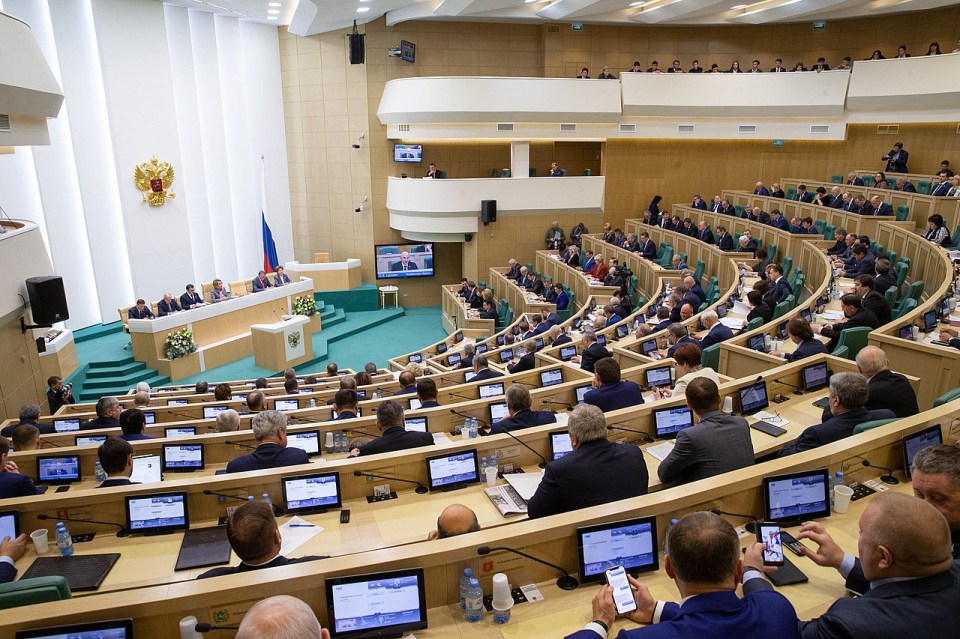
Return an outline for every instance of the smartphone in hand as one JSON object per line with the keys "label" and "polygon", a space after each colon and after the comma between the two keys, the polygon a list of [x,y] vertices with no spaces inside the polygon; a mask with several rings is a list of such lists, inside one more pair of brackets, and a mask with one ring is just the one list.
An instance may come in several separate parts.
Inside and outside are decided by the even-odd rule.
{"label": "smartphone in hand", "polygon": [[607,582],[613,589],[613,597],[617,612],[622,615],[633,611],[637,609],[637,605],[631,587],[627,578],[627,574],[623,566],[618,566],[611,569],[606,570],[605,574]]}
{"label": "smartphone in hand", "polygon": [[759,543],[763,544],[763,558],[765,566],[783,566],[784,562],[783,543],[782,544],[780,525],[769,523],[762,523],[759,527],[757,533]]}

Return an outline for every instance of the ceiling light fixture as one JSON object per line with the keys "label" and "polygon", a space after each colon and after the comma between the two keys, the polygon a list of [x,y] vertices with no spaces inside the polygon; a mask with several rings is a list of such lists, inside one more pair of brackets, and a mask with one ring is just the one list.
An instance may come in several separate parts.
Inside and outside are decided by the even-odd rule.
{"label": "ceiling light fixture", "polygon": [[362,8],[358,8],[357,11],[359,13],[364,13],[369,11],[371,9],[368,7],[360,7]]}
{"label": "ceiling light fixture", "polygon": [[267,13],[271,15],[277,15],[280,13],[279,9],[268,9]]}
{"label": "ceiling light fixture", "polygon": [[268,16],[267,19],[270,20],[276,20],[279,18],[276,16]]}
{"label": "ceiling light fixture", "polygon": [[280,7],[282,6],[280,2],[269,2],[268,5],[270,7]]}

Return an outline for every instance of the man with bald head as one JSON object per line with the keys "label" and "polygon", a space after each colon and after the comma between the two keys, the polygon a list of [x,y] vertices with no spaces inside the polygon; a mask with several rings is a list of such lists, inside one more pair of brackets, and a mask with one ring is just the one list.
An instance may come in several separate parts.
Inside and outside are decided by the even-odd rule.
{"label": "man with bald head", "polygon": [[932,505],[945,517],[950,528],[953,547],[953,556],[955,560],[960,559],[960,447],[953,445],[940,445],[925,448],[917,452],[913,460],[911,477],[914,495]]}
{"label": "man with bald head", "polygon": [[237,632],[236,639],[288,639],[293,636],[299,639],[330,639],[329,631],[321,626],[311,608],[303,601],[287,595],[278,595],[261,601],[250,608],[244,616]]}
{"label": "man with bald head", "polygon": [[918,403],[915,391],[906,377],[890,370],[886,354],[879,348],[875,346],[867,346],[860,350],[856,358],[857,365],[860,372],[868,381],[869,395],[865,408],[870,409],[890,409],[900,418],[912,416],[919,413]]}
{"label": "man with bald head", "polygon": [[428,533],[428,540],[442,539],[473,532],[479,531],[481,528],[475,513],[465,505],[459,504],[452,504],[443,510],[437,520],[437,530]]}
{"label": "man with bald head", "polygon": [[818,545],[816,551],[805,546],[802,552],[818,565],[836,568],[846,579],[846,589],[864,593],[860,598],[840,598],[819,618],[799,623],[800,639],[831,639],[835,637],[869,637],[873,639],[938,639],[956,632],[960,625],[960,566],[952,560],[950,528],[941,512],[924,501],[899,493],[886,492],[872,496],[859,521],[858,559],[844,552],[819,523],[809,522],[803,524],[796,538],[810,540]]}

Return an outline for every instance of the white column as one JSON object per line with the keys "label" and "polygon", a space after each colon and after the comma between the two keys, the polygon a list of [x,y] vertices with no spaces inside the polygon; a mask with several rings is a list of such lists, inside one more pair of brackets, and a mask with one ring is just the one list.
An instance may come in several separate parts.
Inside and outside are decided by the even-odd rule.
{"label": "white column", "polygon": [[515,177],[528,178],[530,165],[530,143],[527,141],[515,141],[511,143],[511,177]]}

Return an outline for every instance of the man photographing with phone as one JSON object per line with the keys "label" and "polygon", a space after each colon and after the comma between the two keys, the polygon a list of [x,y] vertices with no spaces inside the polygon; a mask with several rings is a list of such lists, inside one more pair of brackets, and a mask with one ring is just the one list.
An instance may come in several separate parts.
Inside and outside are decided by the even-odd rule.
{"label": "man photographing with phone", "polygon": [[[621,631],[617,639],[639,639],[645,637],[705,636],[736,638],[754,636],[770,639],[795,639],[797,635],[796,613],[792,605],[763,578],[763,543],[753,543],[741,559],[739,538],[733,526],[711,512],[696,512],[684,516],[669,532],[664,566],[667,573],[675,582],[683,599],[682,605],[654,600],[647,586],[628,575],[637,609],[624,615],[628,620],[651,626]],[[617,615],[612,588],[606,584],[593,599],[594,620],[566,639],[590,639],[605,638]],[[744,598],[737,597],[736,588],[742,581]]]}

